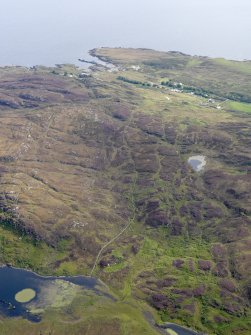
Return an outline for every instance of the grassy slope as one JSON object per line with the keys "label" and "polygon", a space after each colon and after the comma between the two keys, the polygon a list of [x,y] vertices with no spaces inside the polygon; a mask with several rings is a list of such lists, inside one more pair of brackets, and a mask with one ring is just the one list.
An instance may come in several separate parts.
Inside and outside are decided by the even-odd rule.
{"label": "grassy slope", "polygon": [[[78,334],[84,330],[97,335],[104,329],[115,334],[149,334],[155,332],[145,323],[140,310],[148,309],[145,300],[159,310],[158,319],[169,320],[211,333],[222,334],[248,334],[250,311],[247,299],[249,281],[250,205],[249,201],[250,191],[248,175],[250,119],[239,112],[248,111],[249,106],[234,102],[221,103],[228,92],[222,82],[227,73],[232,86],[237,75],[243,81],[240,92],[248,92],[249,63],[232,63],[219,60],[192,59],[179,55],[170,55],[143,50],[102,49],[97,52],[127,68],[121,75],[134,80],[159,84],[165,78],[177,78],[184,83],[211,90],[216,83],[219,101],[207,104],[207,99],[187,94],[173,92],[159,87],[148,87],[123,82],[117,79],[120,73],[95,72],[92,78],[79,81],[72,79],[51,83],[52,78],[61,77],[48,75],[49,68],[42,73],[51,85],[57,86],[51,99],[54,106],[43,109],[39,106],[31,110],[12,112],[16,122],[14,126],[10,113],[1,115],[5,125],[1,130],[1,144],[7,158],[22,145],[28,122],[32,123],[30,151],[13,163],[2,160],[2,187],[7,195],[15,187],[15,194],[21,194],[18,201],[7,198],[7,206],[19,205],[23,226],[33,222],[31,233],[46,242],[36,242],[26,234],[22,239],[11,228],[1,227],[1,261],[31,268],[43,273],[72,274],[89,272],[100,248],[121,231],[131,218],[132,224],[119,239],[104,249],[100,257],[108,266],[95,268],[95,274],[107,282],[118,298],[118,302],[106,305],[102,302],[83,312],[77,301],[74,306],[74,316],[82,315],[77,323],[61,324],[61,313],[47,315],[39,329],[46,333],[51,327],[55,333]],[[206,174],[195,174],[186,166],[186,159],[193,153],[202,153],[208,157]],[[37,332],[38,326],[22,321],[4,321],[2,326],[6,334],[15,334],[21,322],[27,333]],[[58,87],[66,84],[72,95],[58,94]],[[217,266],[226,269],[223,277],[215,273]],[[33,87],[32,94],[43,96],[48,94]],[[142,65],[139,73],[127,67],[133,65]],[[80,92],[87,89],[89,98],[83,98]],[[20,224],[15,216],[6,223],[13,225],[13,220]],[[2,218],[6,222],[6,202]],[[38,172],[38,178],[31,173],[35,168]],[[218,102],[223,107],[219,110],[215,107]],[[70,69],[78,77],[78,70]],[[176,65],[185,63],[185,69]],[[6,130],[12,124],[12,133]],[[24,129],[20,136],[20,123]],[[31,195],[29,187],[36,189]],[[74,222],[83,224],[80,229]]]}

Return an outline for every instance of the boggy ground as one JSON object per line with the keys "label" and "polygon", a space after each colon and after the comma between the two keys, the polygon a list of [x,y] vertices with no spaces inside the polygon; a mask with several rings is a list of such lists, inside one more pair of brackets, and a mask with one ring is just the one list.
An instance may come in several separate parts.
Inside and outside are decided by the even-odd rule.
{"label": "boggy ground", "polygon": [[[91,310],[78,301],[72,306],[74,322],[64,319],[61,310],[55,309],[46,314],[41,325],[32,325],[24,321],[3,320],[2,326],[6,334],[15,334],[21,323],[27,334],[50,331],[54,334],[101,334],[101,330],[116,334],[154,334],[155,330],[145,322],[141,311],[151,310],[157,321],[170,321],[212,334],[248,334],[251,326],[250,316],[251,278],[250,234],[251,192],[250,168],[251,156],[250,62],[236,62],[188,56],[178,53],[159,53],[151,50],[115,49],[102,49],[91,51],[100,58],[113,62],[117,67],[112,70],[96,66],[88,77],[78,69],[68,65],[55,68],[4,68],[0,70],[0,128],[1,220],[1,262],[30,268],[41,273],[65,275],[94,273],[107,283],[117,298],[115,302],[99,302],[91,304]],[[206,155],[207,165],[201,173],[194,173],[187,163],[187,159],[194,154]]]}

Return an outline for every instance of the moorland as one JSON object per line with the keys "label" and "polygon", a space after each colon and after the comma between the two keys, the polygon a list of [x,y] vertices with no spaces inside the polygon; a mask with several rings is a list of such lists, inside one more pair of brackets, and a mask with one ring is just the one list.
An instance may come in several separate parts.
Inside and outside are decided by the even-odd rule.
{"label": "moorland", "polygon": [[[40,274],[57,276],[90,275],[100,278],[108,287],[114,299],[108,300],[100,296],[77,296],[64,306],[44,308],[42,322],[33,323],[21,318],[8,318],[1,316],[0,333],[6,335],[19,334],[20,328],[26,335],[131,334],[159,334],[153,323],[173,322],[207,334],[227,335],[232,334],[249,335],[251,327],[251,174],[251,63],[186,55],[178,52],[161,52],[145,49],[102,48],[92,50],[90,54],[113,66],[93,65],[89,71],[67,64],[54,67],[0,67],[0,263],[33,270]],[[206,165],[202,171],[196,173],[187,162],[192,155],[205,155]]]}

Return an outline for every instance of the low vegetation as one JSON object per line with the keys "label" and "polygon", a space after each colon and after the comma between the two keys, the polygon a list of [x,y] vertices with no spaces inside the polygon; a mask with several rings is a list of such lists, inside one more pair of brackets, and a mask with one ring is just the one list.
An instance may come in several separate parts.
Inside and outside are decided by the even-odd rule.
{"label": "low vegetation", "polygon": [[[163,53],[142,49],[112,49],[102,48],[91,52],[103,60],[111,62],[117,67],[113,71],[94,66],[90,75],[86,76],[75,67],[41,68],[5,68],[0,70],[0,161],[1,195],[0,260],[4,264],[29,268],[43,274],[70,275],[91,273],[100,278],[108,285],[116,300],[108,302],[94,297],[86,300],[76,299],[67,307],[51,307],[45,314],[41,323],[32,324],[25,320],[7,319],[0,325],[0,334],[15,335],[21,327],[25,334],[102,334],[157,334],[157,330],[145,316],[151,313],[157,323],[169,321],[209,334],[226,335],[233,334],[248,335],[251,327],[250,314],[251,283],[250,278],[251,207],[250,202],[251,190],[250,169],[251,165],[250,62],[237,62],[190,56],[178,53]],[[205,155],[207,164],[202,172],[195,173],[186,161],[193,155]]]}

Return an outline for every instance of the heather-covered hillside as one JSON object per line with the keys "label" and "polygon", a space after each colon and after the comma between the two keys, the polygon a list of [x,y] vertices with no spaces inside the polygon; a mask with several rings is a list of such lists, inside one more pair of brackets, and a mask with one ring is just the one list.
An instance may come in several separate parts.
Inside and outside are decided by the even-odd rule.
{"label": "heather-covered hillside", "polygon": [[[0,327],[7,334],[17,334],[21,324],[28,334],[51,334],[80,334],[84,331],[89,334],[98,334],[102,329],[111,334],[157,334],[157,330],[144,319],[150,312],[157,323],[169,321],[209,334],[227,335],[232,334],[248,335],[250,330],[251,268],[251,80],[251,62],[239,62],[190,56],[175,52],[163,53],[145,49],[93,49],[92,54],[114,65],[109,67],[94,65],[88,74],[73,66],[67,65],[51,68],[37,67],[31,68],[13,67],[0,69],[0,252],[0,263],[32,269],[42,274],[59,275],[91,274],[102,279],[108,286],[115,299],[109,303],[98,300],[81,304],[78,299],[65,309],[46,310],[41,324],[34,325],[20,319],[4,320]],[[189,156],[205,156],[206,166],[197,173],[188,163]],[[71,318],[64,319],[64,315],[70,313]]]}

